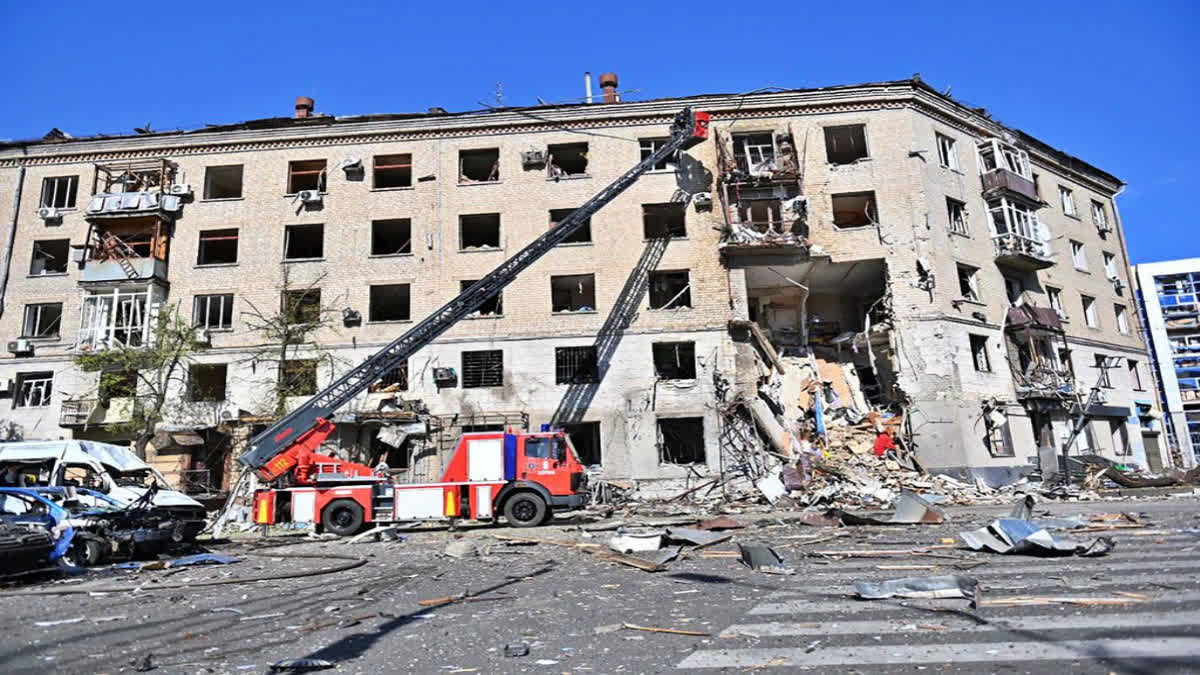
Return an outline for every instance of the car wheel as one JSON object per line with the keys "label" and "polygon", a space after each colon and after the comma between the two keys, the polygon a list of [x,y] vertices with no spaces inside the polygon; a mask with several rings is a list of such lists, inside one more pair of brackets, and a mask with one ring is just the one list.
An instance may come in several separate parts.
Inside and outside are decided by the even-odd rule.
{"label": "car wheel", "polygon": [[69,564],[78,567],[86,567],[98,565],[103,561],[105,554],[103,542],[89,537],[77,537],[72,544],[64,557]]}
{"label": "car wheel", "polygon": [[506,502],[504,508],[504,514],[510,525],[517,527],[532,527],[541,524],[545,518],[548,510],[545,502],[539,495],[529,492],[521,492],[509,498]]}
{"label": "car wheel", "polygon": [[327,505],[322,514],[322,523],[324,530],[340,536],[349,536],[358,532],[362,527],[364,520],[363,508],[355,501],[342,499],[334,501]]}

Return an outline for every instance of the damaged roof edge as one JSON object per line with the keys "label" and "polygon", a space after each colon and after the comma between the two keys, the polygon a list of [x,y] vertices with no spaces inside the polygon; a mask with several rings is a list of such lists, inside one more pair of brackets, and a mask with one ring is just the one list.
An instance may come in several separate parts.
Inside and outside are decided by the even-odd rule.
{"label": "damaged roof edge", "polygon": [[[489,108],[456,112],[396,113],[381,113],[339,116],[324,114],[303,118],[289,116],[264,118],[233,123],[207,125],[200,128],[130,134],[101,134],[61,139],[34,139],[0,142],[0,153],[6,150],[42,146],[60,146],[81,145],[92,142],[164,139],[243,131],[264,131],[284,129],[325,128],[383,122],[453,119],[510,114],[525,116],[535,112],[570,111],[585,109],[599,113],[628,113],[647,106],[669,102],[685,102],[712,99],[733,99],[760,98],[764,104],[777,96],[830,92],[848,92],[856,90],[905,88],[924,93],[948,104],[983,127],[991,126],[1011,132],[1030,147],[1062,164],[1072,171],[1090,174],[1098,180],[1110,183],[1115,190],[1125,184],[1119,178],[1077,157],[1050,145],[1019,129],[1010,127],[939,91],[919,78],[910,79],[764,91],[725,93],[710,93],[623,102],[619,105],[607,104],[572,103]],[[568,120],[553,119],[546,122],[563,122]],[[654,110],[644,109],[645,114],[653,114]]]}

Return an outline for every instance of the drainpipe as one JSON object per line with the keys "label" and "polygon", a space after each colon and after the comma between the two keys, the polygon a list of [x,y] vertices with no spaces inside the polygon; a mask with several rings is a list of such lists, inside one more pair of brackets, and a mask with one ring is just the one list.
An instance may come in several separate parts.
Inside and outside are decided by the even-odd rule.
{"label": "drainpipe", "polygon": [[585,72],[585,97],[586,103],[590,104],[593,103],[592,84],[590,71]]}
{"label": "drainpipe", "polygon": [[[4,301],[6,296],[7,284],[9,277],[18,217],[22,194],[25,172],[25,167],[22,163],[18,168],[17,180],[13,198],[13,203],[7,239],[3,255],[3,263],[0,269],[0,318],[4,313]],[[26,150],[23,146],[22,151],[24,155]]]}

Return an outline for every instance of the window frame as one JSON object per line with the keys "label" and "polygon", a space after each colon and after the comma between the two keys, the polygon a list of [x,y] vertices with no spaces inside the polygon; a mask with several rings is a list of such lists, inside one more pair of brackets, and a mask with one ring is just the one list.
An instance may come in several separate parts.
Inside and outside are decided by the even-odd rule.
{"label": "window frame", "polygon": [[[371,220],[370,244],[369,257],[383,257],[412,256],[414,255],[412,218],[381,218]],[[399,252],[383,253],[376,252],[377,236],[376,228],[388,223],[407,223],[408,233],[407,251],[402,248]],[[400,188],[385,188],[388,189],[402,189]]]}
{"label": "window frame", "polygon": [[[213,403],[228,400],[228,363],[188,363],[186,401],[196,403]],[[215,369],[220,367],[225,373],[221,381],[220,398],[197,398],[198,392],[208,390],[197,388],[196,371],[200,369]]]}
{"label": "window frame", "polygon": [[957,151],[957,139],[939,132],[935,132],[935,143],[938,153],[939,163],[941,167],[950,169],[956,171],[961,171],[961,166]]}
{"label": "window frame", "polygon": [[1047,301],[1051,309],[1054,309],[1058,314],[1061,320],[1067,320],[1067,315],[1062,300],[1062,289],[1057,287],[1047,286],[1045,288],[1047,296]]}
{"label": "window frame", "polygon": [[595,384],[600,382],[597,351],[594,345],[569,345],[555,347],[555,385],[564,385]]}
{"label": "window frame", "polygon": [[[215,229],[199,230],[198,235],[198,242],[196,263],[197,267],[232,265],[238,264],[240,252],[240,228],[219,228]],[[202,258],[206,249],[205,242],[222,241],[230,241],[234,241],[234,255],[232,261],[214,262],[202,262]],[[232,235],[225,234],[219,235],[215,233],[229,233],[231,231]]]}
{"label": "window frame", "polygon": [[[206,166],[203,190],[203,201],[222,201],[243,199],[245,194],[245,173],[244,164],[231,164],[227,165],[220,165]],[[236,196],[224,197],[215,197],[211,195],[212,190],[213,170],[229,170],[238,168],[238,193]]]}
{"label": "window frame", "polygon": [[[61,338],[61,330],[64,302],[46,302],[44,303],[27,303],[24,308],[20,338],[25,339],[44,339],[48,340]],[[58,316],[53,333],[45,333],[29,330],[31,323],[31,314],[37,315],[32,325],[35,329],[43,322],[42,316],[46,307],[58,307]]]}
{"label": "window frame", "polygon": [[1071,255],[1074,268],[1078,271],[1089,272],[1087,259],[1086,248],[1083,242],[1071,239],[1069,241],[1071,249]]}
{"label": "window frame", "polygon": [[1129,376],[1131,387],[1134,391],[1145,391],[1145,387],[1142,378],[1140,368],[1140,361],[1133,359],[1126,359],[1127,365],[1127,372]]}
{"label": "window frame", "polygon": [[[961,263],[956,263],[959,285],[960,299],[977,303],[982,302],[982,297],[980,293],[978,276],[979,268]],[[964,290],[964,283],[966,287]]]}
{"label": "window frame", "polygon": [[[696,380],[700,374],[697,366],[696,345],[695,341],[687,340],[669,340],[651,343],[651,362],[656,379],[663,381],[681,381],[686,382]],[[668,356],[673,355],[675,360],[674,373],[669,369],[659,370],[659,355]],[[691,352],[691,364],[687,366],[681,364],[681,349]],[[685,376],[690,372],[691,377]]]}
{"label": "window frame", "polygon": [[[43,178],[41,194],[39,198],[39,208],[54,208],[62,211],[73,210],[77,208],[77,203],[79,180],[79,175],[70,175],[66,176],[48,176]],[[66,195],[63,206],[58,206],[55,202],[59,201],[60,191],[59,185],[63,181],[67,182],[66,192],[62,193]],[[53,184],[53,190],[49,189]]]}
{"label": "window frame", "polygon": [[[325,260],[324,231],[324,223],[305,223],[303,224],[297,224],[285,225],[285,230],[283,260],[285,262],[296,262],[319,261]],[[288,252],[291,246],[293,232],[303,229],[314,230],[319,228],[321,241],[320,246],[321,250],[319,255],[315,257],[289,257]]]}
{"label": "window frame", "polygon": [[[70,251],[70,238],[56,238],[54,239],[36,239],[32,243],[28,277],[60,276],[69,275]],[[46,271],[48,267],[45,263],[55,256],[46,251],[44,244],[56,244],[63,243],[65,249],[61,271]],[[39,273],[34,271],[39,258],[39,251],[43,257],[43,270]]]}
{"label": "window frame", "polygon": [[[689,415],[681,415],[679,416],[666,416],[657,418],[655,426],[656,435],[655,442],[660,465],[683,466],[706,466],[709,460],[704,434],[704,416]],[[666,445],[664,441],[663,422],[669,423],[674,422],[678,423],[685,421],[691,425],[697,425],[700,432],[700,458],[695,461],[685,462],[669,461],[665,453]]]}
{"label": "window frame", "polygon": [[[878,202],[875,190],[830,194],[830,212],[832,216],[831,223],[835,231],[854,230],[872,227],[879,227],[881,222],[879,217]],[[848,209],[837,210],[837,200],[865,197],[866,201],[862,214],[868,221],[860,224],[838,224],[838,213],[859,213]]]}
{"label": "window frame", "polygon": [[1075,218],[1079,218],[1077,206],[1075,202],[1073,189],[1058,184],[1060,200],[1060,205],[1064,215]]}
{"label": "window frame", "polygon": [[[989,353],[988,336],[968,332],[970,351],[971,349],[973,365],[976,372],[987,373],[994,373],[991,362],[991,356]],[[982,368],[981,365],[981,356],[982,358]]]}
{"label": "window frame", "polygon": [[[292,160],[288,162],[288,170],[285,196],[293,196],[304,190],[309,190],[315,188],[296,188],[294,181],[297,176],[304,176],[317,175],[317,185],[316,190],[321,194],[327,194],[328,159],[312,159],[310,160]],[[300,165],[312,165],[314,168],[300,168]],[[321,168],[315,168],[319,162]]]}
{"label": "window frame", "polygon": [[[504,387],[504,349],[495,350],[463,350],[460,355],[460,366],[461,370],[460,385],[462,389],[475,389]],[[469,355],[473,358],[491,358],[484,355],[492,355],[499,354],[498,365],[479,364],[480,376],[478,383],[469,384],[467,379],[468,369],[467,359]],[[481,369],[497,368],[499,377],[495,380],[484,379],[488,374]],[[494,384],[488,382],[495,382]]]}
{"label": "window frame", "polygon": [[1097,380],[1099,386],[1106,389],[1110,389],[1114,388],[1109,368],[1105,367],[1108,361],[1109,356],[1102,354],[1094,354],[1094,363],[1093,367],[1098,371],[1098,376]]}
{"label": "window frame", "polygon": [[[397,283],[368,284],[367,322],[372,324],[383,323],[403,323],[412,321],[412,283],[401,282]],[[403,318],[376,318],[376,293],[384,293],[399,292],[394,289],[401,289],[407,297],[407,311]],[[381,297],[378,304],[385,307],[388,303]]]}
{"label": "window frame", "polygon": [[954,234],[969,237],[970,235],[968,210],[965,202],[946,196],[948,223],[949,221],[949,231]]}
{"label": "window frame", "polygon": [[[207,293],[193,295],[193,328],[201,329],[217,332],[233,331],[233,313],[234,293]],[[212,303],[214,298],[219,298],[220,306],[218,313],[218,323],[215,327],[208,325],[207,321],[209,317]],[[198,320],[202,317],[200,312],[202,303],[204,307],[203,324]],[[226,311],[228,311],[228,325],[223,325]],[[228,302],[224,299],[228,297]]]}
{"label": "window frame", "polygon": [[[690,273],[690,269],[668,269],[666,270],[653,270],[649,272],[647,279],[647,306],[650,311],[670,311],[695,308],[692,293],[694,289],[693,280]],[[684,287],[665,303],[656,307],[654,303],[655,292],[654,288],[655,278],[675,274],[683,274],[686,280]]]}
{"label": "window frame", "polygon": [[[372,190],[396,190],[411,189],[413,185],[413,165],[412,153],[400,153],[372,155]],[[385,171],[399,171],[408,170],[407,184],[379,187],[379,173],[381,169]],[[394,160],[398,158],[407,158],[407,163],[401,162],[390,164],[380,164],[380,160]]]}
{"label": "window frame", "polygon": [[[641,161],[646,160],[670,140],[668,137],[643,137],[638,139],[639,145],[639,154]],[[648,172],[668,172],[675,173],[678,169],[680,152],[677,151],[649,169]]]}
{"label": "window frame", "polygon": [[[827,164],[834,166],[845,166],[852,165],[862,160],[870,159],[871,155],[866,123],[851,123],[847,124],[831,124],[822,127],[822,136],[825,143],[826,159]],[[836,146],[840,137],[836,135],[847,130],[856,130],[861,133],[862,148],[859,152],[854,149],[856,135],[850,136],[848,140],[851,146],[849,153],[861,152],[861,154],[848,161],[842,162],[833,161],[832,154],[840,152]]]}
{"label": "window frame", "polygon": [[1106,205],[1098,200],[1090,199],[1091,207],[1091,217],[1094,224],[1101,230],[1108,230],[1109,226]]}
{"label": "window frame", "polygon": [[1107,251],[1102,251],[1103,268],[1104,268],[1106,279],[1114,281],[1119,279],[1119,274],[1117,264],[1117,255]]}
{"label": "window frame", "polygon": [[1129,311],[1127,305],[1120,303],[1114,303],[1114,314],[1118,332],[1123,335],[1131,335],[1131,328],[1129,320]]}
{"label": "window frame", "polygon": [[[12,409],[37,408],[46,408],[51,406],[53,401],[53,389],[54,371],[31,371],[29,372],[18,372],[15,377],[12,404]],[[30,400],[36,395],[37,403],[31,404]]]}
{"label": "window frame", "polygon": [[1097,297],[1087,295],[1081,293],[1080,295],[1083,312],[1085,320],[1085,324],[1088,328],[1099,329],[1100,325],[1096,308]]}

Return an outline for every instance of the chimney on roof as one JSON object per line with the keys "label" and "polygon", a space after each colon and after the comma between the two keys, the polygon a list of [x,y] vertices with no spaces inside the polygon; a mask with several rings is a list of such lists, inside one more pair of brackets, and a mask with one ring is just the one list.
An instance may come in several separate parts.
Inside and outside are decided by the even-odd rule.
{"label": "chimney on roof", "polygon": [[309,97],[301,96],[295,100],[295,118],[308,118],[313,116],[313,114],[315,103],[313,99]]}
{"label": "chimney on roof", "polygon": [[618,79],[616,73],[603,73],[599,79],[603,93],[604,103],[612,103],[619,102],[619,97],[617,93]]}

